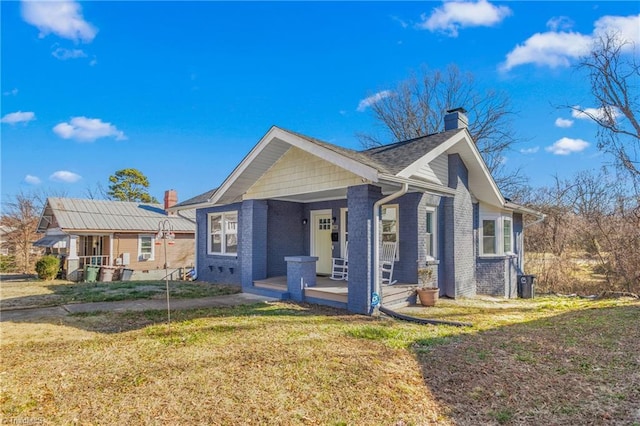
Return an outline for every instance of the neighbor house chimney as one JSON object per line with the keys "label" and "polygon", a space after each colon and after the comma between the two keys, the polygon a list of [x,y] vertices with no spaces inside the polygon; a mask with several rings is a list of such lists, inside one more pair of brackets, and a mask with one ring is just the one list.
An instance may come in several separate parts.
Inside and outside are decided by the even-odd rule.
{"label": "neighbor house chimney", "polygon": [[165,211],[177,204],[178,200],[177,191],[171,189],[165,191],[164,200],[164,207]]}
{"label": "neighbor house chimney", "polygon": [[444,116],[445,124],[445,131],[450,130],[458,129],[467,128],[468,124],[468,119],[466,114],[466,110],[462,107],[461,107],[445,111],[448,113]]}

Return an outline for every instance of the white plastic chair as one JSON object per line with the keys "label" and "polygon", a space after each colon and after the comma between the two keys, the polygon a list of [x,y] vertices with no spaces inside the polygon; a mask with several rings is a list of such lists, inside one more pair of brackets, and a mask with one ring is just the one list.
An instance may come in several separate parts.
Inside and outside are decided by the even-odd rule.
{"label": "white plastic chair", "polygon": [[382,284],[389,285],[395,284],[398,280],[393,280],[393,272],[396,254],[397,246],[397,242],[383,242],[381,247],[380,256],[380,268],[382,277],[381,280]]}
{"label": "white plastic chair", "polygon": [[348,280],[348,241],[345,244],[345,250],[343,258],[332,258],[332,274],[329,279],[336,280]]}

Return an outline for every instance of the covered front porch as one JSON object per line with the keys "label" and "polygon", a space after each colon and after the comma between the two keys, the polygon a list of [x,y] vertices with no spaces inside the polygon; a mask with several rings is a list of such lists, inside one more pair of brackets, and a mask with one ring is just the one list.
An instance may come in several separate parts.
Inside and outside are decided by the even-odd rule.
{"label": "covered front porch", "polygon": [[[303,291],[303,301],[311,303],[315,303],[332,306],[338,308],[347,309],[349,282],[342,280],[333,280],[327,276],[316,276],[316,282],[315,286],[305,287]],[[383,286],[381,291],[382,295],[382,304],[387,307],[397,307],[415,304],[416,300],[416,284],[396,283],[393,285],[387,286]],[[280,297],[285,300],[290,299],[290,296],[287,285],[287,276],[278,276],[253,281],[253,287],[258,290],[266,290],[272,292],[278,292]]]}

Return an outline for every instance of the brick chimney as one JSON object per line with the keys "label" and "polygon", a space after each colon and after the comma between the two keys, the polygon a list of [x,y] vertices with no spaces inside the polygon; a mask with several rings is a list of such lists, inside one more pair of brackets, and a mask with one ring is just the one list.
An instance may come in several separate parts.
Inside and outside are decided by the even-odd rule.
{"label": "brick chimney", "polygon": [[165,211],[166,211],[177,203],[178,201],[177,191],[176,191],[172,189],[165,191],[164,200],[164,207]]}
{"label": "brick chimney", "polygon": [[468,118],[466,114],[466,110],[462,107],[461,107],[445,111],[447,113],[444,118],[445,124],[445,131],[450,130],[467,128],[468,124]]}

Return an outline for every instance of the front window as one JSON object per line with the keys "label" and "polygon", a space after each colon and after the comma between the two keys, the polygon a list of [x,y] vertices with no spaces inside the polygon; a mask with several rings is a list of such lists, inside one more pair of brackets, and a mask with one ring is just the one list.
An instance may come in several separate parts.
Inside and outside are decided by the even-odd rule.
{"label": "front window", "polygon": [[140,235],[138,239],[138,259],[143,261],[150,260],[154,260],[154,236],[150,235]]}
{"label": "front window", "polygon": [[238,229],[238,214],[235,210],[234,212],[226,212],[209,214],[209,227],[208,231],[209,237],[209,243],[208,252],[211,254],[216,254],[237,255],[238,241],[237,237]]}
{"label": "front window", "polygon": [[[399,216],[399,205],[386,205],[382,207],[381,221],[382,223],[382,242],[394,242],[399,243],[399,226],[398,222]],[[399,254],[398,246],[396,246],[396,260],[399,260]]]}

